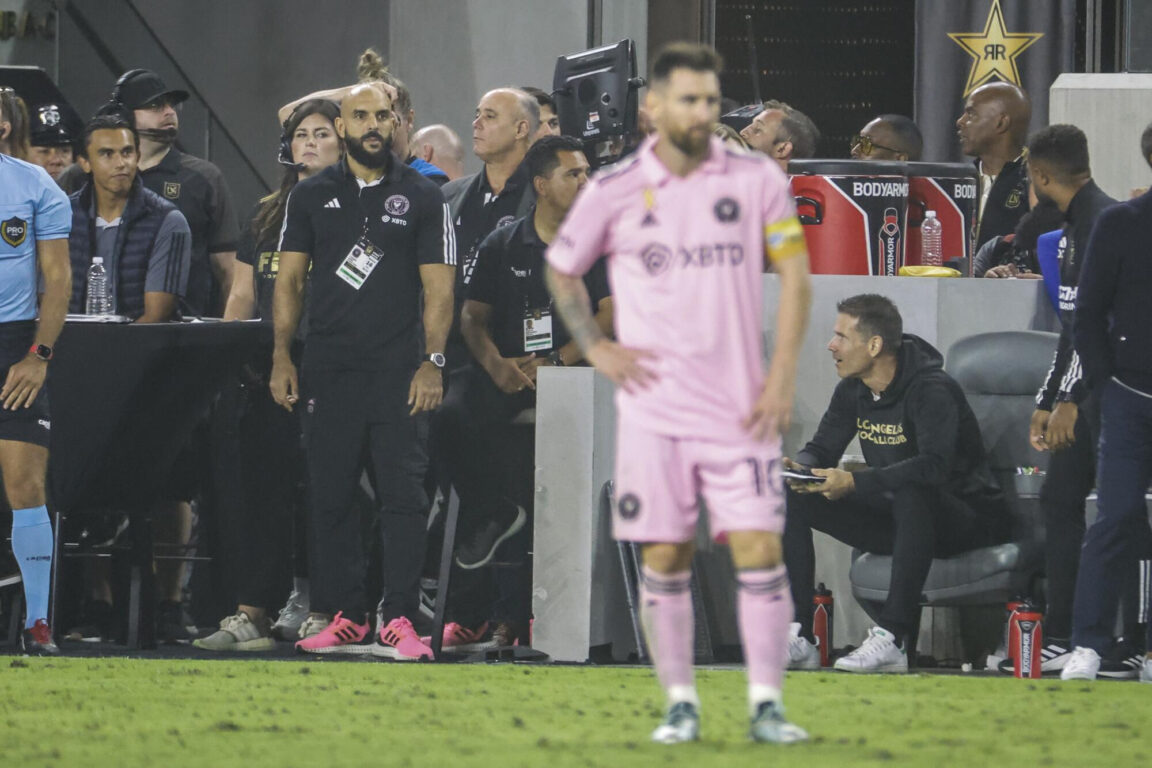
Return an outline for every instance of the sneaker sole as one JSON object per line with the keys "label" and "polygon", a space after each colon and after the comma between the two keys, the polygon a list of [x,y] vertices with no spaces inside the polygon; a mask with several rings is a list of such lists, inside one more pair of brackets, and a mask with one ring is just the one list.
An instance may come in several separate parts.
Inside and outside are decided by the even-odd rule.
{"label": "sneaker sole", "polygon": [[810,739],[809,734],[801,729],[798,729],[798,733],[796,732],[785,735],[781,738],[773,738],[769,737],[761,738],[756,735],[755,732],[749,732],[748,738],[752,741],[758,743],[791,744],[804,742]]}
{"label": "sneaker sole", "polygon": [[263,637],[250,640],[237,642],[223,646],[215,647],[207,644],[205,640],[197,640],[193,641],[192,645],[197,648],[208,651],[217,652],[253,652],[266,651],[275,649],[276,645],[275,641],[270,637]]}
{"label": "sneaker sole", "polygon": [[1125,680],[1132,679],[1136,679],[1140,674],[1138,670],[1132,669],[1131,670],[1119,671],[1100,671],[1096,674],[1098,678],[1111,679],[1121,679]]}
{"label": "sneaker sole", "polygon": [[888,665],[872,668],[857,668],[835,665],[834,670],[858,674],[907,674],[908,668],[902,665]]}
{"label": "sneaker sole", "polygon": [[425,655],[415,656],[402,655],[395,647],[376,644],[370,647],[369,653],[379,658],[383,658],[396,661],[406,661],[411,662],[425,660],[431,661],[433,657]]}
{"label": "sneaker sole", "polygon": [[792,671],[814,671],[822,669],[822,667],[818,659],[814,662],[810,661],[794,662],[788,664],[787,670]]}
{"label": "sneaker sole", "polygon": [[454,559],[457,566],[465,570],[478,569],[488,564],[493,558],[498,548],[503,542],[517,533],[523,528],[527,520],[527,514],[524,508],[517,506],[517,518],[509,528],[499,537],[494,542],[486,556],[480,560],[474,563],[468,564],[463,563],[458,557]]}
{"label": "sneaker sole", "polygon": [[319,647],[321,648],[296,648],[297,652],[324,655],[359,655],[372,653],[372,648],[370,645],[356,644],[347,644],[346,645]]}

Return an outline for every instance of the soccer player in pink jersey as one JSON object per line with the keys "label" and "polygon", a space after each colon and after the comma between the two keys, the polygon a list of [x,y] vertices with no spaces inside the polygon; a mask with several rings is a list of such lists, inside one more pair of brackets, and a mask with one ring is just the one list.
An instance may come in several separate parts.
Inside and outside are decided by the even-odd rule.
{"label": "soccer player in pink jersey", "polygon": [[[794,396],[796,364],[810,304],[807,250],[784,172],[766,159],[728,148],[710,133],[719,113],[719,57],[711,48],[678,42],[665,48],[653,62],[647,107],[657,129],[630,159],[593,179],[578,198],[548,252],[548,278],[558,311],[589,362],[617,385],[618,420],[614,536],[642,543],[641,613],[657,676],[668,697],[668,713],[651,738],[672,744],[699,738],[699,705],[693,677],[693,614],[689,585],[699,493],[709,509],[711,533],[729,543],[737,574],[740,629],[748,668],[752,739],[783,744],[808,738],[804,730],[786,721],[780,699],[793,608],[780,544],[784,521],[780,437],[789,424]],[[616,300],[616,343],[604,337],[593,322],[581,276],[605,253]],[[781,284],[773,358],[766,373],[761,337],[765,259],[770,259]]]}

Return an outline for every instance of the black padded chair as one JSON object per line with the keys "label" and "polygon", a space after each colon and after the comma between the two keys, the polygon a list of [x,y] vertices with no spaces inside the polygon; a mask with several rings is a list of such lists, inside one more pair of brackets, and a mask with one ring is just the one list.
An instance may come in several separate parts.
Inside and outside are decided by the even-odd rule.
{"label": "black padded chair", "polygon": [[[979,423],[992,469],[1008,497],[1012,520],[1012,540],[1006,543],[977,549],[953,557],[934,560],[924,587],[921,604],[931,606],[962,606],[1004,603],[1016,594],[1037,595],[1043,568],[1043,522],[1038,496],[1042,476],[1018,476],[1017,467],[1046,466],[1048,456],[1034,450],[1028,442],[1029,421],[1035,407],[1035,396],[1050,366],[1059,335],[1040,331],[1012,331],[980,334],[956,341],[946,355],[946,369],[961,385]],[[888,594],[892,557],[863,553],[854,559],[849,576],[854,597],[874,620]]]}

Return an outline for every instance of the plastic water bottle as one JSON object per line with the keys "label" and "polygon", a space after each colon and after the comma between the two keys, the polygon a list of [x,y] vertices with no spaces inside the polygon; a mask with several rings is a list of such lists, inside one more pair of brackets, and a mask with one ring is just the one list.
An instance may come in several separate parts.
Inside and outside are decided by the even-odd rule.
{"label": "plastic water bottle", "polygon": [[921,225],[921,266],[942,266],[943,262],[942,245],[942,226],[936,215],[936,211],[928,210]]}
{"label": "plastic water bottle", "polygon": [[112,311],[107,275],[107,271],[104,266],[102,257],[94,257],[87,273],[87,284],[86,315],[110,315]]}

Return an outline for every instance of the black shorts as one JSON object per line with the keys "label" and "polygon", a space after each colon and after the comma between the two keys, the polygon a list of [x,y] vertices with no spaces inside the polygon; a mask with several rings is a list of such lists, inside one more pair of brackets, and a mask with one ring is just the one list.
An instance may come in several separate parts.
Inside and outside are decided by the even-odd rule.
{"label": "black shorts", "polygon": [[[47,387],[46,382],[30,407],[11,410],[0,408],[0,439],[34,444],[47,448],[49,444],[50,420]],[[7,379],[9,368],[26,356],[35,338],[36,322],[31,321],[0,323],[0,387]]]}

